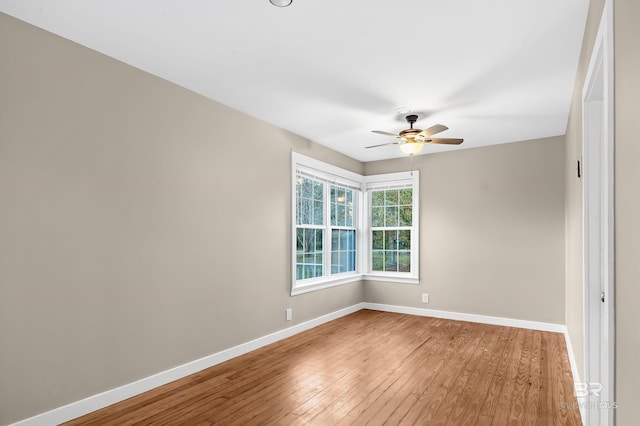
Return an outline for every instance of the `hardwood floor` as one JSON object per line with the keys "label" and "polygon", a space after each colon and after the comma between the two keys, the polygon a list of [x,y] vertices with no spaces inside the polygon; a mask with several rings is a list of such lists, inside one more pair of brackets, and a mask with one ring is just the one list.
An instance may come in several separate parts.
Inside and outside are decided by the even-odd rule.
{"label": "hardwood floor", "polygon": [[209,425],[246,425],[253,424],[292,425],[373,425],[380,424],[463,425],[581,425],[563,334],[373,311],[363,310],[323,325],[72,421],[66,425],[164,425],[168,424]]}

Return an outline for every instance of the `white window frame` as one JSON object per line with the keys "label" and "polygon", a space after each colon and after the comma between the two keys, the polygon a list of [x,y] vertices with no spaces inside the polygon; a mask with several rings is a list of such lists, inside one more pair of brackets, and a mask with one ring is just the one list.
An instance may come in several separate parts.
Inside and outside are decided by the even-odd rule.
{"label": "white window frame", "polygon": [[[419,171],[414,171],[364,176],[292,151],[291,158],[291,292],[292,296],[361,280],[383,281],[412,284],[419,284]],[[401,187],[412,187],[412,204],[411,251],[411,272],[393,272],[371,271],[372,244],[371,239],[371,190]],[[324,182],[325,221],[323,227],[323,254],[324,276],[300,280],[296,280],[296,182],[299,171],[306,176],[320,180]],[[356,231],[356,260],[355,271],[335,274],[331,274],[331,246],[330,201],[328,197],[332,184],[356,189],[354,200],[354,224]]]}
{"label": "white window frame", "polygon": [[[363,235],[363,177],[358,174],[306,156],[292,151],[291,184],[291,247],[292,277],[291,296],[360,280],[362,280],[362,258],[360,254],[365,246]],[[299,172],[308,177],[317,179],[324,183],[324,223],[321,229],[323,229],[323,260],[324,272],[323,276],[301,280],[296,279],[296,180]],[[330,201],[329,197],[331,185],[346,187],[355,189],[354,198],[354,227],[356,231],[356,262],[354,271],[331,274],[331,228],[339,229],[342,227],[332,227],[330,221]]]}
{"label": "white window frame", "polygon": [[[364,201],[367,214],[366,233],[366,248],[365,265],[363,279],[375,281],[385,281],[410,284],[419,284],[419,179],[419,171],[413,171],[374,175],[364,177],[365,191]],[[372,219],[371,192],[374,190],[380,190],[398,188],[412,188],[412,214],[411,239],[411,272],[396,272],[372,271],[372,241],[371,237],[372,231]]]}

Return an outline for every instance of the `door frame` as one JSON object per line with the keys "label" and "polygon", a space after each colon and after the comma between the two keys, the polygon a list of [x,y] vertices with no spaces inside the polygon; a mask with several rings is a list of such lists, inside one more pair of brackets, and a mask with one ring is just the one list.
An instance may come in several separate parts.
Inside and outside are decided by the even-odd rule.
{"label": "door frame", "polygon": [[[582,99],[583,210],[583,296],[584,318],[584,372],[583,379],[589,390],[594,389],[592,383],[598,383],[602,385],[599,401],[612,404],[614,400],[615,319],[614,254],[614,122],[613,0],[606,0],[583,88]],[[586,425],[614,425],[614,408],[604,408],[590,409],[588,404],[580,407]],[[605,296],[604,304],[600,300],[601,291]],[[584,402],[590,402],[588,397]]]}

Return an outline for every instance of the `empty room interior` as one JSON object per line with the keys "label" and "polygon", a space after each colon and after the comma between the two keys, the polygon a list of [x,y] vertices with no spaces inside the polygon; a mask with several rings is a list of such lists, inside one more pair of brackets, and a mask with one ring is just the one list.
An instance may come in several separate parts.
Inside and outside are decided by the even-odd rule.
{"label": "empty room interior", "polygon": [[633,305],[640,297],[640,143],[640,37],[638,0],[410,1],[395,2],[282,0],[153,2],[63,2],[0,0],[0,425],[167,424],[411,424],[470,425],[537,424],[638,425],[640,313]]}

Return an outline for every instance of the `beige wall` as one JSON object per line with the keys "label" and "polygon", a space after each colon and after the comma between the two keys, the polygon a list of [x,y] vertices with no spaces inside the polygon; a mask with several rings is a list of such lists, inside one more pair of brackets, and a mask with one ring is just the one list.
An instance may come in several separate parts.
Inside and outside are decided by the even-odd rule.
{"label": "beige wall", "polygon": [[292,325],[284,321],[285,308],[292,306],[295,324],[362,301],[360,282],[290,298],[290,149],[362,173],[362,164],[126,65],[0,14],[0,320],[0,424],[16,421],[113,388]]}
{"label": "beige wall", "polygon": [[[564,137],[546,139],[415,157],[413,167],[420,170],[420,266],[421,284],[415,285],[375,282],[365,282],[365,301],[564,324],[564,190],[562,185],[564,158]],[[408,158],[365,164],[365,174],[382,173],[411,167]],[[430,304],[422,305],[420,293],[430,293]]]}
{"label": "beige wall", "polygon": [[640,16],[640,2],[636,0],[614,0],[615,84],[615,218],[616,330],[616,400],[619,405],[616,419],[618,425],[638,424],[640,399],[638,389],[640,382],[640,310],[637,305],[640,300],[640,146],[637,139],[640,134],[640,121],[637,117],[640,113],[640,28],[637,21]]}
{"label": "beige wall", "polygon": [[[564,214],[563,167],[565,154],[562,137],[417,157],[413,165],[421,170],[421,285],[354,283],[290,298],[289,153],[291,149],[360,173],[368,174],[409,169],[407,159],[363,164],[123,64],[0,14],[0,303],[0,424],[16,421],[150,375],[291,325],[284,321],[284,309],[292,306],[295,324],[364,300],[376,302],[558,323],[564,321]],[[431,304],[420,304],[422,292],[431,293]]]}
{"label": "beige wall", "polygon": [[584,369],[583,302],[583,267],[582,258],[583,254],[582,241],[583,228],[582,213],[582,182],[577,176],[577,161],[581,159],[582,147],[582,91],[601,17],[604,4],[604,0],[591,0],[573,94],[566,135],[565,191],[566,195],[565,203],[566,255],[566,323],[574,352],[578,370],[582,379]]}

